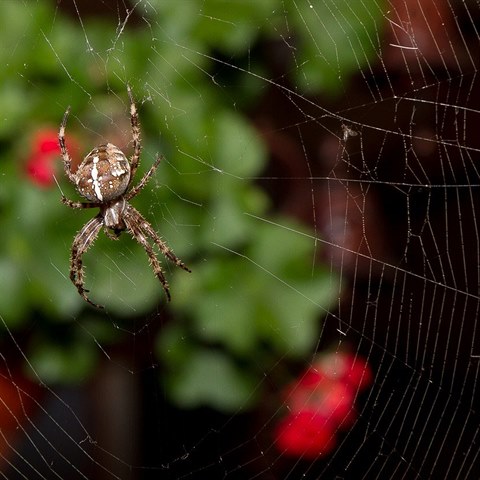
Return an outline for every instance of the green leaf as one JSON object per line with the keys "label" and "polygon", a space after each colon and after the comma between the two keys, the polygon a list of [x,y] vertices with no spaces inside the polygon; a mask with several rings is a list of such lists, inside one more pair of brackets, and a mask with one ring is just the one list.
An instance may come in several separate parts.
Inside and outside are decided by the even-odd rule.
{"label": "green leaf", "polygon": [[28,309],[26,303],[21,301],[25,294],[25,273],[21,273],[20,265],[13,260],[0,254],[0,277],[2,280],[2,285],[0,289],[0,300],[1,310],[0,314],[10,329],[25,324],[29,319],[26,317]]}
{"label": "green leaf", "polygon": [[337,294],[338,297],[338,280],[329,273],[317,270],[309,281],[298,281],[292,278],[287,285],[280,287],[275,292],[272,288],[266,292],[264,308],[268,308],[270,312],[268,323],[262,321],[261,330],[266,340],[275,345],[275,350],[291,357],[299,358],[307,355],[314,348],[317,341],[321,325],[319,313],[327,313],[330,309]]}
{"label": "green leaf", "polygon": [[265,16],[271,12],[277,2],[276,0],[264,0],[261,2],[250,0],[210,0],[207,2],[202,2],[202,15],[198,15],[198,22],[194,34],[203,40],[219,48],[223,51],[231,54],[244,52],[248,46],[252,44],[260,32],[260,27],[264,20]]}
{"label": "green leaf", "polygon": [[225,175],[234,177],[240,179],[257,174],[263,167],[265,163],[266,152],[263,144],[260,140],[258,134],[248,122],[241,116],[235,113],[229,111],[217,112],[215,123],[215,136],[216,140],[214,144],[212,153],[215,167],[221,170]]}
{"label": "green leaf", "polygon": [[71,384],[86,380],[92,371],[97,359],[97,353],[93,342],[76,341],[65,344],[54,343],[43,337],[44,338],[37,338],[38,343],[32,348],[29,360],[34,370],[43,381],[48,384],[60,383],[65,384]]}
{"label": "green leaf", "polygon": [[331,93],[337,93],[347,88],[347,82],[351,75],[361,69],[373,59],[379,49],[377,33],[384,21],[382,8],[376,0],[367,0],[360,2],[353,2],[349,0],[325,0],[315,4],[315,12],[309,2],[288,2],[289,18],[298,37],[298,46],[295,60],[295,82],[304,92],[313,93],[321,91],[327,91]]}
{"label": "green leaf", "polygon": [[313,236],[306,228],[286,217],[268,219],[268,221],[263,221],[255,218],[249,217],[252,224],[252,228],[256,233],[255,241],[251,243],[248,252],[249,257],[258,262],[261,263],[262,267],[274,273],[291,271],[295,270],[299,272],[312,272],[313,268],[312,262],[315,243]]}
{"label": "green leaf", "polygon": [[255,380],[247,373],[234,364],[230,357],[222,353],[203,349],[197,349],[192,351],[186,362],[174,371],[170,372],[166,381],[172,398],[176,404],[185,408],[208,406],[215,408],[221,411],[230,412],[248,408],[254,403]]}

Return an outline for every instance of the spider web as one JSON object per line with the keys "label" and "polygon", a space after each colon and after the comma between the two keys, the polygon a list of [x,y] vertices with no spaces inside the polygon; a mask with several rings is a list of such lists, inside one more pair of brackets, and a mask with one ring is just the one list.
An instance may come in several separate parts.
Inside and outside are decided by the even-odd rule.
{"label": "spider web", "polygon": [[[48,381],[31,356],[29,336],[48,321],[32,312],[27,330],[18,330],[0,305],[3,350],[0,354],[1,380],[12,387],[18,410],[0,392],[0,406],[14,428],[0,430],[0,475],[4,478],[122,478],[366,478],[477,478],[480,466],[478,401],[480,342],[477,325],[480,302],[479,174],[478,93],[479,4],[473,1],[397,0],[369,2],[272,0],[257,8],[255,16],[240,17],[241,3],[217,1],[154,2],[45,2],[44,16],[34,16],[30,8],[43,2],[20,2],[23,13],[38,29],[17,31],[15,45],[35,45],[76,93],[76,101],[61,91],[52,99],[44,79],[25,61],[25,71],[9,72],[13,83],[23,78],[53,106],[49,121],[57,126],[67,105],[74,102],[68,128],[82,140],[82,155],[111,135],[114,143],[131,149],[126,84],[131,84],[139,107],[143,142],[142,173],[153,163],[157,150],[166,155],[138,208],[193,270],[190,275],[162,261],[172,288],[172,304],[166,306],[143,250],[124,234],[116,243],[102,237],[86,256],[88,290],[106,305],[106,312],[72,309],[63,324],[82,332],[97,361],[92,376],[68,385]],[[199,405],[178,407],[170,398],[166,364],[185,361],[186,349],[161,358],[160,332],[207,307],[212,332],[234,327],[238,308],[248,308],[261,287],[267,306],[286,299],[299,318],[291,318],[292,343],[282,334],[284,352],[268,363],[262,346],[246,361],[260,373],[239,405],[230,411]],[[284,393],[287,369],[317,368],[318,351],[342,352],[345,348],[370,366],[373,380],[365,391],[355,393],[355,419],[349,427],[335,426],[335,449],[317,458],[288,455],[278,448],[277,421],[291,406]],[[55,29],[67,17],[82,55],[89,58],[95,72],[81,72]],[[273,266],[270,254],[296,255],[283,244],[307,251],[306,261],[295,265],[296,274],[312,282],[310,287]],[[69,243],[62,244],[63,257],[49,261],[65,292],[75,289],[68,280]],[[316,317],[313,341],[304,352],[292,340],[310,327],[302,320],[307,314]],[[66,211],[72,236],[93,213]],[[243,232],[270,231],[269,242],[255,250]],[[232,222],[231,190],[240,195],[242,229]],[[207,178],[221,202],[202,202],[199,190]],[[210,295],[199,283],[218,279],[230,294]],[[318,296],[318,264],[330,288],[326,300]],[[217,148],[228,157],[230,150],[245,152],[236,162],[218,163]],[[132,51],[132,31],[146,39],[145,52]],[[210,341],[212,376],[222,376],[215,368],[218,339]],[[52,195],[71,189],[58,172]],[[18,364],[33,379],[34,389],[17,378]],[[211,268],[220,257],[236,263],[224,271]],[[230,112],[242,114],[251,136],[245,134]],[[252,168],[253,147],[263,153],[264,163]],[[187,22],[197,19],[202,33],[192,35]],[[265,313],[265,329],[274,336],[275,322]],[[137,56],[145,55],[147,67],[137,70]],[[209,125],[200,124],[201,110],[208,110]],[[236,275],[252,284],[241,290]],[[209,89],[202,90],[191,78],[203,80]],[[176,7],[175,22],[163,21]],[[102,36],[98,21],[110,26]],[[235,338],[246,338],[244,324]],[[248,347],[235,345],[234,356]],[[175,95],[177,82],[185,96]],[[60,359],[48,351],[53,365]],[[181,132],[178,125],[195,125]],[[48,302],[60,301],[51,292]]]}

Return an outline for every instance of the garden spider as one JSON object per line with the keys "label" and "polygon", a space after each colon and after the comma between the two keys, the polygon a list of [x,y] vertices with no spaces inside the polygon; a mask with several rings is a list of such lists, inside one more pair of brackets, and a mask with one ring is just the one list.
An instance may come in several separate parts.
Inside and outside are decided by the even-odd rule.
{"label": "garden spider", "polygon": [[127,84],[127,89],[130,102],[130,113],[133,143],[133,154],[129,162],[122,150],[110,143],[99,145],[90,152],[81,163],[74,174],[71,170],[71,159],[65,143],[65,129],[70,107],[65,112],[58,136],[66,176],[75,186],[79,194],[90,202],[74,202],[62,195],[62,202],[73,209],[92,208],[100,208],[99,213],[85,224],[75,237],[72,245],[70,263],[70,278],[84,300],[95,307],[104,308],[90,300],[84,287],[84,271],[82,261],[82,256],[94,242],[103,226],[106,236],[116,240],[122,231],[128,231],[138,243],[142,245],[147,254],[154,273],[160,281],[169,302],[171,298],[168,284],[154,250],[148,239],[151,239],[165,257],[186,271],[191,271],[173,252],[155,231],[151,224],[128,202],[140,192],[155,172],[162,158],[158,155],[154,163],[136,186],[129,190],[139,163],[141,147],[138,114],[131,89]]}

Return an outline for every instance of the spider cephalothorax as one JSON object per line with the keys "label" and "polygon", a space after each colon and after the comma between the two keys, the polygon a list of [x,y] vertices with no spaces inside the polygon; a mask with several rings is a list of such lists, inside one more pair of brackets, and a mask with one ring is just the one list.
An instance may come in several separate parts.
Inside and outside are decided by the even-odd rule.
{"label": "spider cephalothorax", "polygon": [[95,240],[102,227],[110,238],[117,238],[122,231],[127,230],[144,248],[148,256],[154,272],[160,281],[169,301],[170,297],[169,287],[153,247],[148,240],[149,238],[168,259],[186,271],[191,272],[159,236],[153,228],[139,212],[129,204],[129,200],[136,196],[146,184],[160,163],[162,157],[157,157],[153,165],[136,186],[129,189],[139,163],[141,146],[138,116],[131,89],[127,86],[130,103],[130,112],[134,152],[129,162],[122,150],[110,143],[101,145],[93,149],[83,160],[75,173],[71,171],[71,160],[65,142],[65,129],[70,107],[65,113],[59,132],[59,143],[62,154],[65,172],[70,181],[74,184],[79,194],[90,202],[74,202],[62,196],[62,202],[72,208],[99,208],[100,212],[84,225],[73,241],[70,263],[70,278],[83,298],[91,305],[102,308],[87,297],[84,285],[83,255]]}

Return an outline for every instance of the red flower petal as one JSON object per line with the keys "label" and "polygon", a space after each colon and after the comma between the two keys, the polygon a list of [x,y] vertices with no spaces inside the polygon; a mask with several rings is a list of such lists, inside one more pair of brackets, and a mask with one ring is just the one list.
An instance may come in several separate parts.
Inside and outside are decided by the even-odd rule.
{"label": "red flower petal", "polygon": [[314,459],[331,452],[334,448],[336,444],[335,431],[331,424],[323,416],[304,411],[296,414],[287,416],[278,424],[276,432],[276,447],[287,455],[309,459]]}
{"label": "red flower petal", "polygon": [[325,355],[320,358],[316,366],[324,375],[332,379],[345,382],[354,388],[358,388],[363,389],[368,387],[373,382],[373,374],[371,368],[362,357],[354,355],[348,352],[339,352]]}
{"label": "red flower petal", "polygon": [[58,135],[56,131],[52,129],[46,129],[44,130],[40,130],[35,136],[33,148],[34,152],[41,153],[53,153],[60,154],[60,149],[58,141]]}
{"label": "red flower petal", "polygon": [[339,382],[329,382],[328,387],[324,388],[320,399],[319,399],[317,412],[326,417],[333,420],[336,424],[340,423],[353,412],[354,395],[353,392],[349,386]]}
{"label": "red flower petal", "polygon": [[299,386],[304,387],[313,387],[317,385],[325,376],[321,371],[314,367],[310,367],[303,375],[300,380],[296,382]]}
{"label": "red flower petal", "polygon": [[323,378],[316,384],[312,384],[305,388],[302,381],[296,382],[294,386],[288,390],[289,394],[285,400],[292,412],[297,413],[303,411],[309,411],[334,420],[334,423],[340,423],[354,412],[353,408],[354,398],[354,390],[346,383],[327,378]]}
{"label": "red flower petal", "polygon": [[353,355],[350,355],[350,364],[345,376],[345,381],[349,383],[354,388],[364,389],[368,387],[372,384],[373,380],[373,373],[370,367],[362,358],[358,357],[354,358]]}
{"label": "red flower petal", "polygon": [[55,168],[50,155],[38,154],[31,157],[28,161],[26,165],[26,172],[29,179],[34,183],[40,186],[44,187],[48,187],[54,184],[54,180]]}
{"label": "red flower petal", "polygon": [[[58,135],[57,131],[51,128],[45,128],[37,131],[33,139],[30,156],[27,159],[25,169],[28,177],[33,183],[42,187],[51,187],[54,183],[54,175],[57,167],[56,163],[61,160],[61,152],[58,140]],[[77,143],[72,137],[68,137],[67,142],[70,152],[78,150]],[[76,165],[75,157],[73,158],[72,165]]]}

